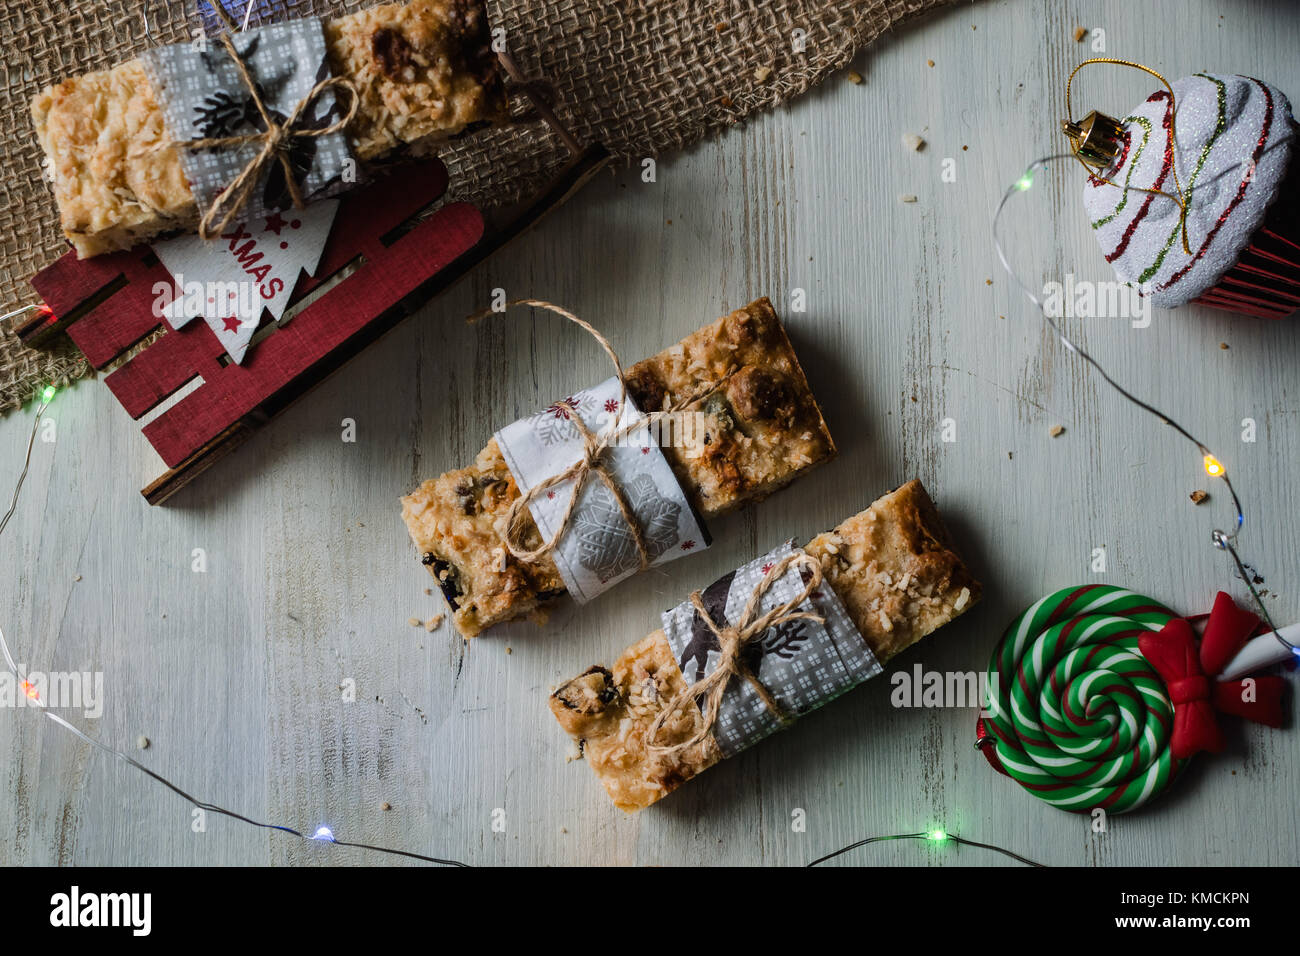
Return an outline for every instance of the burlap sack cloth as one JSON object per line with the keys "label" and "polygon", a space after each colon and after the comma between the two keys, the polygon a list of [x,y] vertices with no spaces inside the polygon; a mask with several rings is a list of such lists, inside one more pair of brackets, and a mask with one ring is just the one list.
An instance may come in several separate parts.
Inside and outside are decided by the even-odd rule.
{"label": "burlap sack cloth", "polygon": [[[848,62],[857,50],[899,22],[952,0],[487,0],[492,23],[505,28],[508,46],[526,74],[547,79],[556,93],[558,113],[583,142],[601,141],[618,156],[631,161],[684,147],[760,108],[771,107],[799,94]],[[66,251],[28,112],[31,97],[45,86],[74,75],[115,65],[154,45],[188,39],[214,16],[205,1],[103,0],[78,5],[61,0],[0,0],[0,43],[3,84],[0,88],[0,135],[4,173],[0,185],[0,314],[35,300],[28,277]],[[451,194],[486,207],[509,203],[532,192],[568,157],[563,147],[541,124],[488,130],[447,148],[441,155],[451,171]],[[0,331],[0,412],[28,402],[45,383],[64,384],[91,372],[70,343],[50,352],[26,350],[5,325]],[[255,0],[254,20],[344,13],[375,4],[374,0]],[[247,0],[224,0],[232,19],[242,22]]]}

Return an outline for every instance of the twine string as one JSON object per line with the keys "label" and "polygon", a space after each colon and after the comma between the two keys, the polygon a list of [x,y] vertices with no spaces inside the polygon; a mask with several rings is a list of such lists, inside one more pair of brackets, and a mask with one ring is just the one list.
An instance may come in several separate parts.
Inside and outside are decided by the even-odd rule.
{"label": "twine string", "polygon": [[572,157],[576,158],[582,154],[582,146],[570,130],[557,116],[551,106],[538,91],[537,85],[524,74],[508,50],[503,50],[498,53],[498,60],[512,81],[522,90],[529,101],[536,116],[541,118],[559,137]]}
{"label": "twine string", "polygon": [[[652,561],[643,529],[624,492],[610,470],[606,457],[607,451],[629,436],[679,412],[718,388],[721,382],[710,382],[694,390],[666,409],[650,412],[621,425],[617,424],[627,409],[627,385],[621,360],[607,338],[590,324],[568,310],[544,300],[518,299],[506,303],[504,307],[527,306],[551,312],[582,328],[598,342],[613,364],[619,387],[619,414],[609,428],[599,434],[592,432],[575,408],[570,420],[583,440],[582,456],[564,470],[531,487],[512,503],[507,516],[505,543],[512,556],[521,561],[530,563],[551,552],[567,530],[587,482],[593,475],[603,482],[611,493],[621,516],[631,533],[638,555],[640,570],[645,570]],[[562,516],[551,535],[534,549],[527,546],[531,503],[554,487],[572,480],[572,490]],[[489,308],[471,315],[468,320],[472,325],[499,310]]]}
{"label": "twine string", "polygon": [[1169,108],[1174,121],[1170,122],[1170,169],[1177,192],[1176,196],[1159,189],[1120,184],[1111,177],[1101,175],[1101,170],[1095,170],[1079,155],[1078,144],[1072,142],[1074,158],[1089,171],[1090,175],[1098,181],[1126,191],[1131,190],[1165,197],[1176,203],[1180,212],[1179,225],[1183,249],[1186,254],[1191,254],[1187,223],[1188,204],[1178,176],[1177,167],[1178,152],[1176,134],[1176,119],[1177,115],[1176,98],[1172,85],[1164,76],[1155,70],[1142,64],[1125,59],[1105,57],[1095,57],[1083,61],[1076,66],[1067,79],[1065,93],[1065,107],[1068,120],[1073,124],[1073,112],[1071,104],[1072,83],[1076,75],[1086,66],[1096,64],[1105,64],[1129,67],[1146,73],[1158,79],[1169,92],[1170,100]]}
{"label": "twine string", "polygon": [[[261,147],[235,179],[218,194],[200,220],[199,235],[207,240],[224,232],[247,203],[268,164],[276,160],[280,163],[294,207],[300,209],[305,205],[289,156],[294,139],[321,137],[341,131],[349,125],[359,109],[360,97],[354,85],[347,77],[333,76],[320,81],[300,100],[284,124],[275,122],[265,104],[259,87],[227,33],[222,33],[219,38],[250,94],[265,129],[259,132],[232,136],[172,141],[165,143],[187,149],[212,149],[261,142]],[[349,101],[345,116],[326,127],[302,129],[297,125],[307,111],[325,91],[331,89],[347,92]],[[212,221],[219,216],[215,229]]]}
{"label": "twine string", "polygon": [[[770,628],[794,620],[805,619],[824,624],[825,618],[814,611],[795,610],[822,584],[821,562],[805,552],[799,551],[788,555],[772,566],[756,586],[735,624],[721,625],[710,615],[698,590],[689,597],[697,615],[719,642],[719,659],[715,670],[679,693],[656,716],[646,733],[647,749],[656,756],[673,756],[698,744],[711,732],[718,718],[724,693],[734,675],[749,682],[767,708],[783,725],[790,722],[790,718],[741,657],[744,649]],[[654,743],[668,718],[702,696],[705,698],[702,724],[689,739],[672,745],[658,745]],[[796,566],[809,569],[810,574],[801,593],[797,597],[762,614],[758,613],[763,597],[772,585],[790,568]]]}

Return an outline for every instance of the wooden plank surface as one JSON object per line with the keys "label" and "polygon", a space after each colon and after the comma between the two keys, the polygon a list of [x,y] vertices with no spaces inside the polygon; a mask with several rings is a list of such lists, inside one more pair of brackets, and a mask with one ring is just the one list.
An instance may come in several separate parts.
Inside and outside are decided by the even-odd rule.
{"label": "wooden plank surface", "polygon": [[[1092,581],[1130,585],[1187,612],[1205,610],[1218,587],[1242,593],[1208,534],[1229,519],[1223,494],[1196,509],[1187,494],[1207,484],[1193,449],[1130,408],[1055,344],[1002,277],[988,238],[992,206],[1029,159],[1065,145],[1056,129],[1066,72],[1090,51],[1073,28],[1104,28],[1107,54],[1141,59],[1172,78],[1203,69],[1254,74],[1300,97],[1300,17],[1285,3],[1170,0],[1124,3],[999,0],[956,7],[892,34],[858,60],[862,86],[837,77],[805,99],[660,164],[652,184],[635,167],[602,177],[544,225],[382,341],[160,510],[138,496],[159,461],[100,383],[84,383],[55,399],[56,442],[38,443],[26,495],[0,549],[0,626],[31,669],[103,671],[106,703],[88,731],[120,746],[151,738],[141,759],[198,795],[251,816],[474,863],[801,863],[863,836],[940,826],[1056,864],[1300,863],[1300,733],[1229,726],[1230,752],[1196,762],[1173,795],[1099,834],[994,774],[972,748],[974,710],[893,708],[886,675],[722,766],[636,818],[615,811],[549,716],[544,698],[555,683],[650,631],[661,609],[764,548],[826,528],[911,476],[927,484],[987,588],[984,604],[898,660],[895,667],[978,672],[1010,615],[1051,588]],[[579,612],[566,605],[545,630],[522,625],[463,646],[447,625],[430,634],[406,622],[442,609],[399,521],[397,498],[421,479],[470,460],[495,428],[609,371],[595,345],[552,319],[513,315],[466,328],[460,320],[498,289],[562,303],[605,329],[626,358],[644,357],[725,311],[766,293],[782,311],[841,449],[841,459],[768,502],[715,524],[715,548],[632,581]],[[1300,558],[1292,538],[1300,441],[1300,327],[1188,309],[1136,330],[1120,320],[1076,321],[1073,328],[1115,375],[1204,435],[1235,474],[1248,512],[1241,547],[1263,576],[1276,617],[1300,619]],[[366,852],[317,847],[213,817],[196,833],[186,804],[23,710],[0,709],[0,863],[183,864],[388,862]],[[1016,225],[1029,278],[1110,278],[1081,212],[1079,172],[1061,166],[1024,200]],[[1080,103],[1121,114],[1152,88],[1140,75],[1100,67],[1079,83]],[[906,843],[870,846],[849,859],[870,864],[1000,863],[1002,858]],[[16,475],[31,411],[0,421],[3,487]],[[1088,570],[1097,546],[1107,548],[1107,573]],[[1240,442],[1243,418],[1257,421],[1258,441]],[[920,154],[902,148],[909,131],[928,140]],[[790,311],[795,289],[807,293],[807,312]],[[957,442],[940,440],[944,418],[955,421]],[[345,418],[356,422],[356,442],[341,441]],[[944,159],[954,159],[956,182],[941,181]]]}

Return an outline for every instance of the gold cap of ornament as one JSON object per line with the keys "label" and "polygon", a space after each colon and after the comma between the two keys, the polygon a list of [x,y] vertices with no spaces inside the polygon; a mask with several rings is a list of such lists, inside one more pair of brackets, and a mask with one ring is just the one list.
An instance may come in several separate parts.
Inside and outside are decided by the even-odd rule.
{"label": "gold cap of ornament", "polygon": [[1109,167],[1119,154],[1124,128],[1120,122],[1106,114],[1093,110],[1077,123],[1069,119],[1061,120],[1061,129],[1070,141],[1073,153],[1090,166],[1101,172]]}

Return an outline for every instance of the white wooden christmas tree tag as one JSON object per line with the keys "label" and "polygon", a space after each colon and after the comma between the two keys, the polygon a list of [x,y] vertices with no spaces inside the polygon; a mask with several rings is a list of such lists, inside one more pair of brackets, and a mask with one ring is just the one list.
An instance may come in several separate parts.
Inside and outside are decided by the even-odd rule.
{"label": "white wooden christmas tree tag", "polygon": [[336,198],[313,202],[302,210],[291,209],[230,227],[223,235],[211,241],[187,235],[155,243],[153,249],[175,282],[174,299],[160,311],[173,328],[180,328],[197,316],[204,318],[235,363],[241,363],[265,310],[277,322],[287,306],[301,272],[315,273],[340,202]]}

